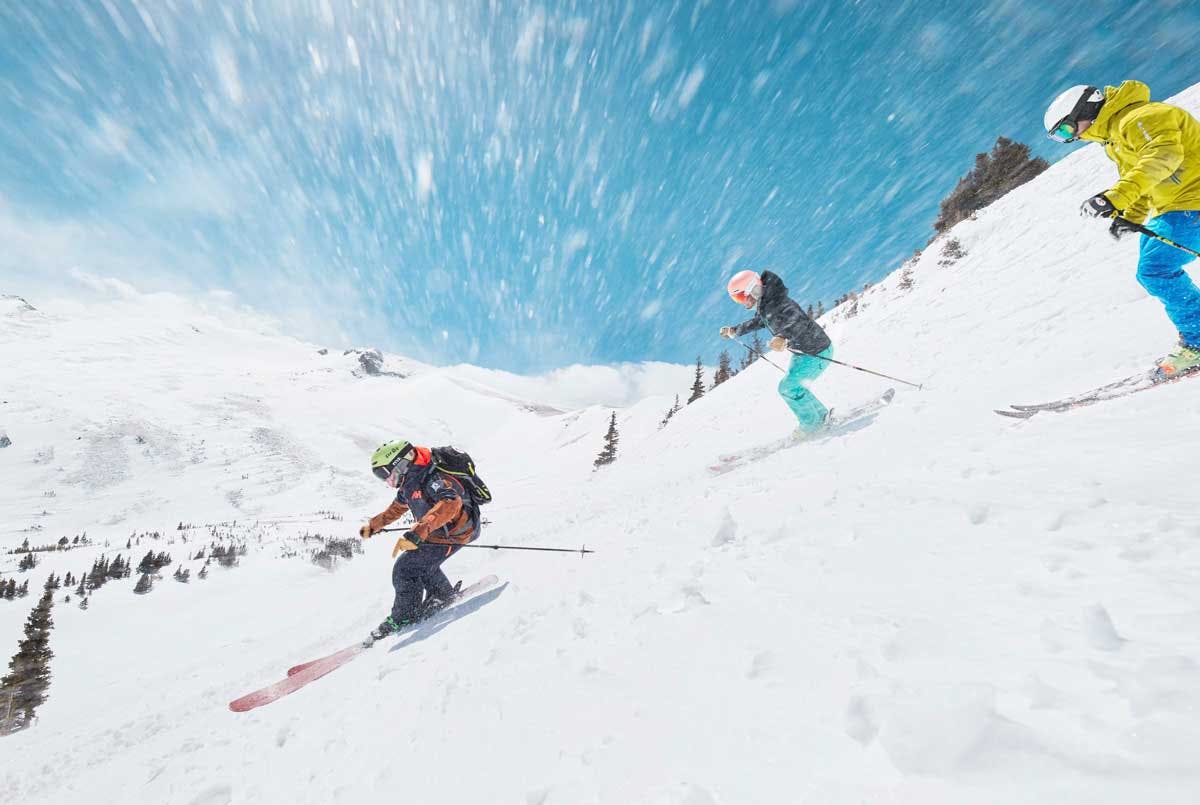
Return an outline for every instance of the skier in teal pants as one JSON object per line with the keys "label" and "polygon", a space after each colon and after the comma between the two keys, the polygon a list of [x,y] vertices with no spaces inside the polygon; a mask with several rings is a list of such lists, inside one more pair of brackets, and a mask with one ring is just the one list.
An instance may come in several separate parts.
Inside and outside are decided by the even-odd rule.
{"label": "skier in teal pants", "polygon": [[809,384],[823,372],[833,351],[830,339],[821,327],[790,297],[782,280],[772,272],[741,271],[730,280],[727,288],[732,300],[757,313],[753,318],[739,325],[721,327],[721,337],[735,337],[766,327],[773,336],[768,345],[775,351],[793,350],[790,369],[778,387],[779,393],[797,418],[799,436],[809,435],[821,429],[830,412],[808,388]]}

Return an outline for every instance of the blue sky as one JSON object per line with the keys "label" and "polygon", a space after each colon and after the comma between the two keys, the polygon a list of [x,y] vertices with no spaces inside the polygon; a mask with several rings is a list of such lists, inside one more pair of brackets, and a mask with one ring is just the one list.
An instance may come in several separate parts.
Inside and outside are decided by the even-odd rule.
{"label": "blue sky", "polygon": [[715,329],[739,317],[722,293],[726,276],[743,268],[773,268],[803,302],[825,301],[886,274],[928,239],[938,202],[999,134],[1020,139],[1053,161],[1068,151],[1041,136],[1042,110],[1069,84],[1140,78],[1161,98],[1199,81],[1200,8],[1186,2],[801,2],[797,0],[654,2],[371,2],[261,0],[245,3],[45,0],[0,6],[0,238],[0,291],[33,295],[67,285],[71,269],[123,279],[145,290],[228,290],[248,306],[280,317],[292,332],[332,346],[371,344],[435,363],[461,362],[530,373],[575,363],[711,359],[720,346]]}

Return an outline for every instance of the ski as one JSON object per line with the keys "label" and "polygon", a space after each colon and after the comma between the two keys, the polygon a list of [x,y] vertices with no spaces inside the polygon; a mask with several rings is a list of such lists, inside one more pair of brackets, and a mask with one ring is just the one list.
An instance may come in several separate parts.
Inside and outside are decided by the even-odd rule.
{"label": "ski", "polygon": [[[238,698],[229,703],[229,709],[234,712],[245,712],[275,701],[298,690],[346,664],[365,651],[376,641],[370,639],[356,643],[331,654],[290,668],[284,679]],[[462,603],[495,586],[500,581],[496,576],[490,575],[461,590],[452,602],[427,618],[395,633],[389,637],[401,636],[420,626],[441,620]]]}
{"label": "ski", "polygon": [[832,409],[826,426],[820,431],[806,438],[801,438],[791,435],[748,450],[744,452],[719,456],[718,463],[709,467],[710,473],[721,474],[793,446],[818,442],[826,438],[838,435],[856,422],[873,415],[892,401],[895,395],[895,389],[889,388],[879,397],[864,404],[852,408],[842,413]]}
{"label": "ski", "polygon": [[1028,419],[1041,412],[1049,412],[1060,413],[1133,394],[1166,385],[1200,374],[1200,366],[1166,378],[1159,377],[1157,370],[1152,370],[1127,377],[1079,394],[1049,402],[1029,405],[1010,404],[1011,410],[995,409],[995,413],[1009,418]]}

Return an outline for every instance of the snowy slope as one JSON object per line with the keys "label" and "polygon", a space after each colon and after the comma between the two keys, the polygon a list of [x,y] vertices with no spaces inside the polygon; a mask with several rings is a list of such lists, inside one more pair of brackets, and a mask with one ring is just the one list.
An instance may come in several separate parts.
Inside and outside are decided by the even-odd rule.
{"label": "snowy slope", "polygon": [[[830,327],[840,358],[921,381],[865,426],[714,477],[707,468],[719,454],[773,439],[792,426],[773,389],[780,374],[762,361],[656,430],[669,399],[652,397],[621,412],[620,461],[591,473],[608,410],[597,407],[553,413],[562,399],[523,400],[517,386],[489,387],[483,374],[395,363],[408,378],[354,376],[355,360],[212,317],[113,305],[85,310],[3,312],[0,355],[22,381],[6,386],[0,424],[14,440],[0,455],[4,540],[81,531],[122,546],[130,532],[236,518],[253,547],[239,568],[135,597],[127,580],[99,590],[89,611],[57,605],[53,687],[35,728],[5,739],[0,797],[16,802],[323,802],[722,803],[1195,803],[1200,793],[1200,513],[1189,492],[1200,385],[1183,384],[1068,414],[1013,423],[990,409],[1080,390],[1146,366],[1174,340],[1164,316],[1133,280],[1136,245],[1111,243],[1100,224],[1077,218],[1078,201],[1104,187],[1112,171],[1097,148],[1085,148],[954,230],[968,256],[942,267],[936,242],[913,267],[914,288],[902,292],[897,273],[865,295],[855,318],[835,310]],[[593,557],[464,550],[446,569],[468,580],[493,571],[508,583],[442,629],[373,652],[289,698],[245,715],[227,712],[227,701],[359,636],[387,611],[390,544],[380,538],[332,573],[280,555],[306,529],[346,534],[388,499],[363,469],[368,449],[392,434],[470,447],[496,492],[486,542],[596,547]],[[822,398],[844,407],[879,393],[885,382],[833,366],[818,382]],[[27,607],[0,601],[0,634],[12,646]],[[32,576],[84,566],[72,551],[50,557]],[[1200,87],[1179,100],[1200,112]]]}

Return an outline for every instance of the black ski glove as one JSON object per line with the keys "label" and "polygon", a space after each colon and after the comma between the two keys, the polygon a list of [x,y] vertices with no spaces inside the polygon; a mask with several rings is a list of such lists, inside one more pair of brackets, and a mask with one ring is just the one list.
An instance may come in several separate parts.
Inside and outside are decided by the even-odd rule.
{"label": "black ski glove", "polygon": [[1088,199],[1081,205],[1080,214],[1085,217],[1112,218],[1120,214],[1120,213],[1102,192]]}
{"label": "black ski glove", "polygon": [[1115,217],[1109,228],[1109,232],[1113,239],[1118,241],[1124,236],[1133,233],[1141,234],[1141,226],[1120,217]]}

